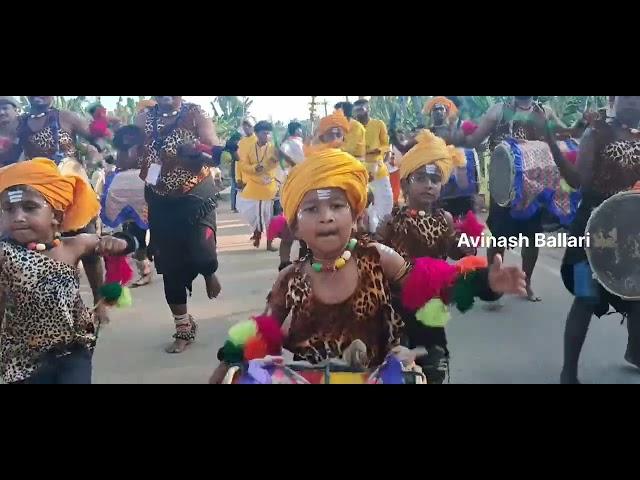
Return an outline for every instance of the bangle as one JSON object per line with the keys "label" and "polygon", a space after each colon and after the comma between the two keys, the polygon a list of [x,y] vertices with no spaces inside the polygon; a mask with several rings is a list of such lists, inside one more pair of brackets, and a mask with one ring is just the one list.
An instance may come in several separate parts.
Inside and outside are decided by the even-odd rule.
{"label": "bangle", "polygon": [[135,237],[122,232],[118,232],[113,235],[114,238],[118,238],[127,241],[127,250],[121,255],[127,255],[136,252],[140,247],[138,240]]}

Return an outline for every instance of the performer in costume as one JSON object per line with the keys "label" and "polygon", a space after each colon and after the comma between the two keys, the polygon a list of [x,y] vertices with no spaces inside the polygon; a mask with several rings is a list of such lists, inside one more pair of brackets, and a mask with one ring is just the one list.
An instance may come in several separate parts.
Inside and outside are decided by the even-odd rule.
{"label": "performer in costume", "polygon": [[[392,289],[402,290],[406,307],[418,310],[426,306],[425,316],[444,309],[444,302],[452,285],[463,278],[458,269],[441,260],[419,259],[412,265],[390,248],[353,234],[356,223],[366,206],[368,172],[361,162],[340,149],[323,147],[312,150],[302,164],[292,170],[283,191],[283,206],[287,222],[297,236],[305,241],[311,250],[310,254],[281,272],[268,298],[268,312],[280,324],[291,318],[284,345],[297,359],[316,364],[330,358],[342,359],[353,345],[359,345],[359,353],[352,363],[368,369],[380,365],[391,351],[400,345],[405,329],[401,318],[392,305]],[[503,293],[523,293],[525,284],[523,272],[516,268],[502,268],[497,260],[495,269],[478,271],[472,296],[483,296],[490,290]],[[211,379],[212,383],[220,382],[234,358],[228,344],[218,352],[221,364]],[[265,355],[272,352],[265,348]]]}
{"label": "performer in costume", "polygon": [[5,237],[0,242],[0,297],[4,299],[0,332],[0,374],[5,383],[63,384],[91,384],[92,355],[96,342],[99,322],[94,319],[93,312],[85,307],[81,298],[77,266],[82,257],[97,251],[102,255],[125,255],[135,250],[135,240],[125,235],[101,238],[87,234],[61,239],[60,232],[79,230],[95,218],[99,211],[99,204],[90,185],[81,177],[61,175],[55,163],[47,159],[38,158],[7,167],[0,176],[0,204]]}
{"label": "performer in costume", "polygon": [[344,142],[341,149],[350,154],[359,160],[364,162],[366,159],[367,148],[366,137],[366,129],[362,124],[353,117],[353,111],[354,107],[352,103],[348,102],[341,102],[335,105],[335,110],[341,110],[349,122],[348,128],[345,132]]}
{"label": "performer in costume", "polygon": [[[548,128],[547,138],[562,173],[571,187],[582,190],[583,198],[576,219],[572,225],[570,234],[579,237],[584,235],[587,224],[594,210],[606,200],[616,194],[631,189],[640,179],[640,96],[616,96],[613,108],[613,117],[610,122],[600,119],[587,130],[581,141],[576,167],[563,157],[553,139],[552,128]],[[625,360],[640,369],[640,302],[625,301],[596,284],[587,292],[576,284],[593,283],[591,271],[585,250],[577,247],[567,249],[562,263],[562,276],[565,287],[576,297],[567,319],[564,343],[564,364],[561,376],[562,384],[577,384],[579,359],[593,314],[601,318],[611,307],[626,317],[629,337]]]}
{"label": "performer in costume", "polygon": [[[513,102],[496,105],[489,110],[478,127],[467,135],[460,129],[455,137],[454,144],[469,148],[477,148],[488,138],[491,152],[504,140],[509,137],[519,140],[544,140],[545,134],[541,127],[546,119],[553,122],[563,128],[567,128],[557,117],[552,110],[535,102],[533,96],[515,96]],[[522,266],[527,276],[528,299],[533,302],[538,302],[542,300],[534,293],[532,286],[532,280],[539,253],[539,248],[535,246],[535,234],[543,232],[541,211],[529,220],[515,220],[511,215],[510,207],[501,207],[492,201],[488,221],[488,226],[494,237],[517,237],[520,233],[530,239],[530,246],[522,248]],[[490,263],[496,254],[504,255],[506,249],[496,248],[490,248],[488,254]]]}
{"label": "performer in costume", "polygon": [[148,220],[151,236],[150,248],[158,273],[163,275],[165,298],[174,318],[176,332],[174,336],[175,341],[165,350],[169,353],[181,353],[196,339],[197,325],[187,308],[187,293],[192,291],[192,281],[200,275],[204,277],[208,298],[213,299],[219,295],[221,287],[215,274],[218,267],[216,244],[216,191],[210,168],[218,163],[222,152],[213,122],[198,105],[184,102],[181,96],[155,96],[157,105],[141,113],[136,120],[136,126],[143,130],[144,144],[140,158],[135,148],[121,154],[121,168],[141,168],[140,178],[146,181],[145,195],[148,205]]}
{"label": "performer in costume", "polygon": [[[394,208],[391,216],[379,227],[377,238],[380,242],[392,248],[410,262],[414,259],[424,257],[459,260],[466,256],[476,255],[476,249],[460,245],[461,233],[477,238],[484,229],[471,213],[465,221],[455,225],[451,213],[436,207],[442,186],[446,183],[455,168],[466,164],[466,159],[460,150],[446,144],[444,140],[425,130],[418,135],[416,144],[403,158],[400,172],[407,206]],[[403,316],[405,322],[409,327],[409,337],[412,343],[425,346],[431,355],[424,362],[425,372],[430,383],[443,383],[448,369],[449,355],[445,327],[425,327],[419,324],[412,312],[403,312],[402,306],[398,304],[397,309]],[[497,300],[498,298],[484,297],[488,300]]]}
{"label": "performer in costume", "polygon": [[[255,247],[259,248],[263,233],[267,230],[273,216],[274,201],[277,191],[277,183],[275,178],[280,165],[279,153],[271,140],[273,127],[269,122],[261,121],[254,128],[257,139],[250,145],[240,147],[239,154],[240,158],[239,165],[243,183],[246,185],[238,197],[238,209],[253,230],[252,242]],[[273,251],[272,242],[267,239],[267,251]]]}
{"label": "performer in costume", "polygon": [[374,203],[370,211],[370,220],[372,231],[375,232],[378,224],[383,218],[390,214],[393,207],[393,192],[386,163],[390,152],[390,141],[386,126],[383,121],[370,118],[370,109],[368,100],[361,99],[354,103],[354,116],[366,129],[366,164],[371,176],[371,188],[374,198]]}
{"label": "performer in costume", "polygon": [[[84,166],[79,162],[77,152],[77,138],[81,137],[94,144],[98,139],[91,132],[91,125],[85,119],[70,111],[59,110],[53,107],[54,96],[29,96],[30,111],[22,116],[18,134],[25,158],[30,159],[38,157],[51,159],[57,163],[62,173],[79,175],[90,183]],[[91,287],[95,303],[100,303],[99,291],[104,282],[104,268],[102,259],[96,255],[89,254],[81,260]],[[70,237],[83,233],[96,234],[96,218],[80,231],[68,232],[63,232],[63,236]],[[102,305],[96,312],[103,322],[109,321],[106,310]]]}
{"label": "performer in costume", "polygon": [[2,96],[0,99],[0,167],[15,163],[22,158],[22,150],[17,133],[20,121],[18,110],[20,106],[19,102],[14,98],[10,96]]}
{"label": "performer in costume", "polygon": [[[242,123],[241,129],[244,136],[238,143],[238,148],[237,152],[238,158],[236,162],[236,169],[235,171],[237,188],[239,192],[245,188],[246,184],[243,180],[242,175],[242,171],[240,167],[240,159],[244,157],[248,151],[253,148],[257,140],[254,129],[255,121],[251,118],[245,118]],[[237,201],[239,193],[236,197],[236,207],[237,205]]]}

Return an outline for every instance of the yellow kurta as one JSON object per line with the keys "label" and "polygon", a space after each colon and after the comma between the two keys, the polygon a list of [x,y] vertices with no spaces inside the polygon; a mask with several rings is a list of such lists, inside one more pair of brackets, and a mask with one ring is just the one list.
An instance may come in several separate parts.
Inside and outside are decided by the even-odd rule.
{"label": "yellow kurta", "polygon": [[[277,171],[280,167],[279,156],[276,148],[273,144],[269,143],[261,147],[256,142],[249,148],[244,148],[238,164],[242,179],[246,186],[241,194],[243,198],[249,200],[264,201],[273,200],[277,192],[277,184],[275,180]],[[259,173],[256,172],[256,168],[260,164],[265,168]]]}
{"label": "yellow kurta", "polygon": [[390,141],[386,126],[381,120],[371,119],[366,126],[366,151],[369,152],[378,149],[382,152],[378,154],[367,154],[366,157],[367,168],[371,171],[374,166],[377,165],[378,171],[375,180],[377,180],[389,177],[389,173],[384,161],[385,154],[390,151]]}
{"label": "yellow kurta", "polygon": [[361,123],[354,119],[350,119],[350,130],[345,136],[345,138],[342,150],[361,160],[364,160],[366,153],[366,129]]}
{"label": "yellow kurta", "polygon": [[[252,136],[242,138],[238,143],[238,158],[242,159],[244,154],[249,151],[249,149],[253,147],[257,141],[257,138],[255,134],[250,135]],[[244,183],[242,176],[242,172],[239,166],[241,162],[237,161],[235,167],[235,173],[236,183]]]}

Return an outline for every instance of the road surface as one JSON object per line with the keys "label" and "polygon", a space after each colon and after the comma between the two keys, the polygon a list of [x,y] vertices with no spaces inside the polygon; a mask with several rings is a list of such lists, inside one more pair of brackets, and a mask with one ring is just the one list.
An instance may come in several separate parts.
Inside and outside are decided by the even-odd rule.
{"label": "road surface", "polygon": [[[277,274],[278,255],[264,250],[256,251],[249,242],[250,231],[237,214],[231,214],[225,201],[219,212],[219,245],[220,267],[218,274],[224,289],[219,299],[211,301],[206,298],[203,279],[196,280],[189,308],[199,325],[199,335],[196,343],[182,355],[168,355],[162,349],[170,342],[173,331],[172,318],[164,301],[161,277],[156,277],[153,284],[134,291],[134,306],[130,310],[112,310],[112,322],[101,331],[94,364],[94,383],[103,384],[179,384],[206,383],[217,363],[216,351],[224,343],[229,326],[263,310],[267,293]],[[455,313],[448,329],[453,357],[451,368],[452,383],[473,384],[558,384],[562,360],[562,340],[565,318],[572,300],[560,280],[559,269],[562,251],[543,251],[534,280],[535,291],[543,298],[543,303],[533,304],[518,298],[507,298],[500,312],[489,312],[481,302],[469,313],[463,316]],[[619,315],[593,321],[583,356],[580,377],[583,383],[640,383],[640,370],[627,366],[623,359],[627,339],[626,326],[621,326]],[[507,263],[520,262],[517,254],[508,254]]]}

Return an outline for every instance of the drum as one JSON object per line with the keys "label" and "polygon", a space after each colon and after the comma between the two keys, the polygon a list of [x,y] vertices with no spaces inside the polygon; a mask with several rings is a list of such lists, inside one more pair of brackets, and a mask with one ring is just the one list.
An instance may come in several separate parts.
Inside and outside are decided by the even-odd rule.
{"label": "drum", "polygon": [[[527,220],[535,216],[544,207],[564,225],[570,224],[575,217],[581,198],[579,192],[572,192],[563,187],[562,177],[547,143],[539,141],[518,141],[510,139],[497,146],[492,154],[489,175],[489,189],[492,200],[502,207],[511,207],[511,217],[520,220]],[[566,158],[574,162],[577,157],[578,143],[572,140],[558,142],[559,148]]]}
{"label": "drum", "polygon": [[467,160],[467,165],[454,170],[448,183],[442,187],[441,199],[445,200],[464,197],[471,197],[479,194],[479,187],[480,183],[479,172],[479,158],[476,149],[462,149]]}
{"label": "drum", "polygon": [[147,204],[144,197],[145,183],[140,177],[140,170],[127,170],[110,174],[106,181],[101,201],[102,205],[101,218],[102,222],[107,226],[111,228],[116,228],[127,222],[135,222],[141,229],[148,230],[147,208]]}
{"label": "drum", "polygon": [[586,227],[589,241],[585,249],[595,279],[609,292],[625,300],[640,301],[640,224],[636,221],[640,207],[640,187],[632,190],[615,195],[604,202],[594,210]]}

